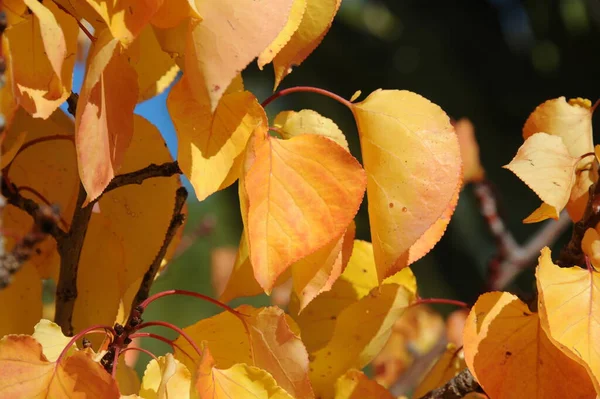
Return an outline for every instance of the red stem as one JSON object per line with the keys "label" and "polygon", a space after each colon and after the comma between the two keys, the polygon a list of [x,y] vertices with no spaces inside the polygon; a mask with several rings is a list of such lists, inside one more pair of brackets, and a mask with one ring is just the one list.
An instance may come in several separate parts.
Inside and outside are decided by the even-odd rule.
{"label": "red stem", "polygon": [[464,308],[469,308],[470,306],[466,303],[461,301],[449,299],[441,298],[430,298],[422,299],[424,298],[419,298],[409,306],[415,306],[423,304],[442,304],[453,305],[458,306]]}
{"label": "red stem", "polygon": [[224,309],[240,318],[246,315],[239,312],[225,304],[217,300],[205,295],[196,292],[184,290],[173,289],[157,293],[151,296],[141,303],[140,305],[144,310],[152,302],[162,297],[173,295],[180,295],[189,296],[201,299],[209,302]]}
{"label": "red stem", "polygon": [[53,0],[53,1],[57,7],[66,13],[72,16],[76,21],[80,28],[89,39],[92,43],[96,41],[96,39],[88,30],[75,15],[73,15],[65,8],[60,4],[57,1]]}
{"label": "red stem", "polygon": [[114,337],[115,333],[112,327],[105,325],[93,325],[81,331],[71,338],[71,339],[59,355],[55,364],[59,364],[61,360],[65,354],[72,345],[80,338],[81,338],[90,332],[96,330],[102,329],[106,331],[111,332]]}
{"label": "red stem", "polygon": [[190,354],[173,341],[166,338],[157,334],[144,332],[138,332],[140,333],[135,333],[130,335],[129,338],[133,339],[138,338],[146,337],[151,338],[153,338],[163,342],[169,344],[173,350],[176,348],[184,354],[190,359],[195,362],[195,361]]}
{"label": "red stem", "polygon": [[122,354],[130,350],[137,350],[137,351],[145,353],[152,357],[152,358],[158,362],[157,356],[148,350],[138,347],[127,347],[120,351],[119,354]]}
{"label": "red stem", "polygon": [[270,104],[273,101],[278,98],[292,93],[303,92],[307,92],[319,94],[329,97],[335,100],[349,108],[352,109],[352,103],[342,97],[327,90],[308,86],[298,86],[281,90],[275,93],[265,100],[261,104],[263,108]]}
{"label": "red stem", "polygon": [[116,346],[118,347],[115,347],[115,354],[113,360],[112,369],[111,374],[113,378],[116,378],[117,367],[118,365],[118,360],[119,356],[122,351],[120,347]]}
{"label": "red stem", "polygon": [[160,326],[168,328],[173,330],[177,332],[186,339],[198,354],[200,356],[202,355],[202,351],[200,349],[189,335],[184,331],[180,328],[170,323],[165,322],[161,321],[152,321],[150,322],[146,322],[141,324],[137,326],[136,331],[147,327],[154,326]]}

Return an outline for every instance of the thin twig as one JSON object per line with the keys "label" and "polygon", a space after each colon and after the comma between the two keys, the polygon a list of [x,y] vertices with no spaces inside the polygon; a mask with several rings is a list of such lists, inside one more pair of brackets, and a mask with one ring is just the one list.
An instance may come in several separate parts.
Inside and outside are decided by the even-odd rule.
{"label": "thin twig", "polygon": [[185,216],[182,212],[182,210],[188,195],[187,191],[184,187],[180,187],[176,192],[175,203],[172,217],[162,245],[158,253],[146,272],[132,303],[131,309],[135,309],[139,305],[148,298],[151,286],[154,280],[171,242],[180,226],[184,223]]}

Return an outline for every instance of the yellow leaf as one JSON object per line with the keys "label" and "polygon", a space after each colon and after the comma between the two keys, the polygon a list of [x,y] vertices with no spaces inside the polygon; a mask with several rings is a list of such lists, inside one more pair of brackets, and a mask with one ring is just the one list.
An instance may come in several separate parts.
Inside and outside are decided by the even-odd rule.
{"label": "yellow leaf", "polygon": [[[235,309],[241,313],[249,328],[249,336],[241,321],[235,316],[227,312],[203,320],[185,329],[195,342],[207,341],[210,347],[214,357],[213,363],[222,368],[234,367],[236,363],[244,363],[264,369],[271,374],[279,386],[298,399],[314,397],[308,375],[309,358],[305,348],[292,321],[282,310],[276,307],[262,308],[257,309],[247,305],[243,305]],[[190,368],[193,364],[192,359],[197,361],[198,357],[188,342],[178,337],[176,344],[190,355],[191,359],[176,348],[176,357]]]}
{"label": "yellow leaf", "polygon": [[48,361],[42,352],[42,347],[36,340],[29,336],[8,335],[0,340],[0,392],[0,396],[4,398],[25,398],[32,399],[55,398],[73,398],[77,396],[93,399],[118,399],[120,395],[115,380],[99,364],[95,362],[83,351],[79,351],[57,364]]}
{"label": "yellow leaf", "polygon": [[581,244],[584,254],[588,257],[592,264],[596,269],[600,268],[600,236],[597,230],[589,228],[585,232]]}
{"label": "yellow leaf", "polygon": [[556,220],[561,216],[557,209],[553,206],[547,204],[542,202],[542,205],[533,212],[528,217],[523,220],[523,223],[535,223],[551,218]]}
{"label": "yellow leaf", "polygon": [[361,90],[357,90],[351,97],[349,101],[352,102],[356,101],[360,96],[362,93],[362,91]]}
{"label": "yellow leaf", "polygon": [[198,11],[195,0],[172,0],[164,1],[151,19],[151,23],[155,26],[163,29],[175,27],[187,17],[191,17],[198,20],[202,19]]}
{"label": "yellow leaf", "polygon": [[359,370],[351,369],[338,379],[335,386],[335,399],[362,399],[366,398],[375,399],[394,399],[393,395],[383,387],[376,382],[371,380],[360,371]]}
{"label": "yellow leaf", "polygon": [[575,167],[580,159],[572,157],[561,138],[544,133],[536,133],[528,138],[518,151],[510,164],[503,166],[511,171],[531,188],[540,198],[547,205],[555,208],[557,213],[563,209],[569,200],[572,188],[576,178]]}
{"label": "yellow leaf", "polygon": [[[78,271],[78,297],[74,308],[73,324],[77,330],[93,324],[102,323],[111,325],[115,320],[120,301],[124,300],[124,314],[129,314],[131,299],[125,301],[125,296],[131,285],[139,281],[153,260],[162,244],[171,219],[175,200],[175,193],[180,184],[179,175],[166,178],[147,179],[142,185],[127,185],[106,193],[98,202],[100,212],[92,214],[85,239]],[[161,164],[173,160],[158,129],[145,119],[136,115],[134,119],[134,133],[132,142],[125,156],[121,172],[126,173],[141,169],[152,163]]]}
{"label": "yellow leaf", "polygon": [[244,398],[279,399],[294,399],[285,390],[278,386],[276,382],[269,373],[257,367],[250,366],[246,364],[236,364],[227,369],[216,369],[215,362],[208,348],[204,348],[202,357],[195,376],[195,387],[199,395],[200,399],[221,399]]}
{"label": "yellow leaf", "polygon": [[590,102],[571,100],[567,102],[564,96],[558,98],[549,100],[538,106],[529,116],[523,128],[523,137],[525,140],[536,133],[541,132],[560,137],[563,141],[569,152],[572,157],[578,157],[589,152],[593,152],[592,113]]}
{"label": "yellow leaf", "polygon": [[61,10],[51,1],[47,1],[42,4],[35,0],[25,1],[34,14],[27,15],[23,21],[11,26],[5,33],[8,40],[11,64],[12,78],[17,102],[36,118],[48,118],[67,98],[71,92],[72,75],[75,59],[78,27],[76,21],[72,17]]}
{"label": "yellow leaf", "polygon": [[305,109],[298,112],[294,111],[283,111],[278,114],[274,121],[274,126],[279,128],[283,139],[288,139],[303,134],[314,134],[323,136],[332,140],[348,151],[350,150],[345,136],[332,119],[327,118],[312,110]]}
{"label": "yellow leaf", "polygon": [[462,350],[451,344],[448,344],[446,350],[437,361],[421,382],[413,394],[413,399],[417,399],[422,397],[430,391],[441,387],[454,377],[461,371],[467,367]]}
{"label": "yellow leaf", "polygon": [[267,0],[247,2],[241,7],[237,0],[198,0],[196,4],[203,19],[200,23],[194,22],[190,23],[185,52],[185,71],[194,95],[199,102],[210,104],[210,111],[214,112],[220,99],[233,79],[274,40],[287,22],[293,0]]}
{"label": "yellow leaf", "polygon": [[0,291],[0,300],[4,304],[11,304],[13,305],[0,307],[0,317],[2,321],[0,324],[0,337],[9,334],[22,333],[20,334],[30,333],[32,328],[40,319],[42,315],[42,286],[40,276],[35,266],[32,262],[26,262],[17,273],[15,273],[9,286]]}
{"label": "yellow leaf", "polygon": [[111,37],[109,30],[103,30],[90,50],[86,72],[78,104],[75,122],[76,130],[76,144],[80,177],[88,195],[87,201],[97,198],[120,169],[133,133],[133,112],[138,96],[137,77],[134,69],[129,64],[125,55],[119,55],[118,42]]}
{"label": "yellow leaf", "polygon": [[[118,361],[116,372],[116,376],[115,376],[121,395],[132,394],[138,393],[140,390],[140,381],[137,372],[131,367],[126,364],[125,360],[125,356],[121,356]],[[189,385],[188,388],[189,391]]]}
{"label": "yellow leaf", "polygon": [[317,295],[330,290],[349,262],[353,247],[355,232],[355,226],[353,222],[342,236],[333,240],[329,243],[312,254],[296,262],[291,266],[293,282],[293,289],[299,300],[300,307],[298,311],[301,312]]}
{"label": "yellow leaf", "polygon": [[[379,282],[407,266],[409,259],[409,249],[446,211],[461,181],[461,160],[457,136],[446,114],[439,107],[423,97],[408,91],[376,90],[363,101],[352,105],[359,131],[364,165],[368,175],[367,190],[370,224]],[[437,233],[444,233],[442,228]]]}
{"label": "yellow leaf", "polygon": [[129,47],[127,52],[131,66],[136,70],[139,90],[138,102],[142,102],[155,96],[166,90],[175,79],[179,71],[179,68],[171,57],[167,53],[162,50],[154,32],[150,26],[146,26],[139,35]]}
{"label": "yellow leaf", "polygon": [[293,0],[287,23],[268,47],[261,52],[257,60],[259,69],[262,70],[265,65],[271,62],[274,58],[289,41],[297,30],[303,18],[307,5],[307,0]]}
{"label": "yellow leaf", "polygon": [[479,147],[476,140],[474,127],[470,120],[466,118],[461,118],[454,126],[458,137],[463,165],[463,184],[480,181],[484,178],[485,172],[480,162]]}
{"label": "yellow leaf", "polygon": [[[42,346],[44,356],[51,362],[56,362],[60,354],[70,341],[72,337],[66,337],[62,332],[60,326],[48,320],[42,319],[34,326],[34,333],[30,336],[33,338]],[[72,347],[67,353],[67,355],[72,354],[77,349],[74,343]]]}
{"label": "yellow leaf", "polygon": [[376,287],[368,294],[342,311],[337,318],[334,330],[330,340],[327,345],[315,352],[311,353],[311,365],[310,377],[316,397],[323,398],[333,397],[333,385],[338,378],[352,368],[360,369],[367,365],[380,351],[388,340],[395,322],[409,305],[414,298],[414,294],[410,292],[404,287],[397,284],[384,284],[380,287]]}
{"label": "yellow leaf", "polygon": [[166,399],[173,398],[190,399],[190,389],[192,385],[192,377],[191,373],[186,366],[174,358],[172,354],[168,353],[164,356],[158,357],[158,361],[152,360],[147,366],[142,380],[142,384],[139,392],[142,397],[146,399]]}
{"label": "yellow leaf", "polygon": [[275,74],[275,90],[279,85],[281,80],[291,72],[291,67],[300,65],[321,42],[332,24],[333,19],[339,8],[341,0],[306,0],[306,8],[302,20],[294,33],[286,44],[273,59],[273,63]]}
{"label": "yellow leaf", "polygon": [[[556,136],[561,137],[570,155],[576,158],[593,151],[592,110],[590,101],[579,98],[566,101],[565,97],[560,97],[545,102],[536,108],[528,118],[523,128],[523,137],[526,139],[536,133],[543,132]],[[598,168],[589,156],[580,160],[577,165],[578,175],[567,209],[574,222],[579,221],[583,215],[588,199],[588,188],[597,178],[597,173],[594,169],[595,176],[590,176],[588,169],[591,163],[593,169]]]}
{"label": "yellow leaf", "polygon": [[600,290],[600,274],[594,270],[587,270],[576,266],[569,268],[560,268],[552,262],[550,251],[547,247],[542,250],[536,273],[539,296],[539,311],[542,326],[552,342],[569,357],[585,367],[593,381],[598,393],[600,385],[600,343],[596,338],[600,332],[600,325],[596,316],[600,310],[600,302],[597,294]]}
{"label": "yellow leaf", "polygon": [[126,46],[130,44],[150,21],[153,16],[158,10],[162,6],[163,2],[170,2],[170,0],[86,0],[86,3],[92,7],[104,21],[110,29],[112,36]]}
{"label": "yellow leaf", "polygon": [[538,314],[531,312],[526,305],[511,293],[492,292],[481,295],[468,316],[463,336],[465,359],[469,369],[487,394],[493,398],[542,398],[547,399],[586,398],[594,397],[594,388],[584,368],[562,353],[560,349],[553,344],[542,328]]}
{"label": "yellow leaf", "polygon": [[[374,261],[372,244],[364,241],[355,240],[354,245],[350,259],[343,273],[336,281],[330,291],[322,293],[314,300],[299,314],[299,301],[294,295],[290,304],[290,312],[298,323],[302,331],[302,338],[309,352],[313,352],[325,346],[332,336],[339,314],[345,309],[370,293],[372,289],[378,286],[376,267]],[[416,280],[410,268],[406,268],[385,280],[385,283],[400,284],[413,294],[416,294]]]}
{"label": "yellow leaf", "polygon": [[333,237],[340,237],[353,219],[362,200],[366,182],[364,170],[353,156],[329,139],[315,135],[301,135],[288,140],[281,140],[268,136],[256,138],[255,149],[255,159],[245,177],[245,186],[248,196],[249,208],[245,225],[249,239],[250,257],[256,279],[266,292],[270,292],[276,279],[293,263],[316,251]]}
{"label": "yellow leaf", "polygon": [[178,134],[178,159],[180,167],[192,184],[198,199],[203,200],[218,190],[224,188],[223,184],[234,165],[236,157],[240,155],[244,149],[251,133],[261,123],[266,124],[266,117],[262,108],[252,94],[246,91],[226,94],[217,108],[215,114],[211,115],[210,104],[199,102],[195,99],[186,74],[172,89],[167,100],[167,106]]}
{"label": "yellow leaf", "polygon": [[[0,169],[4,169],[15,157],[23,145],[25,141],[27,135],[27,131],[23,131],[16,135],[15,139],[11,142],[9,147],[3,145],[3,149],[2,154],[0,160]],[[2,143],[4,145],[4,139]],[[3,136],[4,138],[7,136]]]}

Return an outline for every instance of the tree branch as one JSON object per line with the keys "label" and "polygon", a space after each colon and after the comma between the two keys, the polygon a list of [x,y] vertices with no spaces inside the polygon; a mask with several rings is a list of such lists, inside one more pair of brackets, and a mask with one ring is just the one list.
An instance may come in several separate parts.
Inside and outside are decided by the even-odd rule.
{"label": "tree branch", "polygon": [[459,399],[472,392],[483,392],[480,386],[476,381],[474,377],[471,373],[468,368],[463,370],[443,386],[429,392],[419,399]]}
{"label": "tree branch", "polygon": [[70,337],[73,333],[72,318],[75,302],[78,294],[77,289],[77,278],[78,270],[81,254],[93,208],[93,204],[89,204],[85,207],[81,207],[87,198],[87,194],[81,182],[74,214],[72,220],[70,229],[66,237],[58,241],[58,251],[61,259],[60,266],[60,272],[56,290],[55,321],[61,327],[64,334]]}
{"label": "tree branch", "polygon": [[100,197],[106,193],[125,185],[134,184],[142,184],[146,179],[156,177],[170,177],[176,174],[183,174],[176,160],[172,162],[167,162],[159,165],[151,164],[144,168],[136,171],[116,176],[113,178],[104,191],[94,202],[97,202]]}
{"label": "tree branch", "polygon": [[148,298],[151,286],[154,280],[170,244],[179,228],[185,222],[185,216],[182,212],[182,210],[188,195],[187,191],[184,187],[180,187],[176,192],[174,209],[171,221],[166,232],[165,238],[159,251],[143,277],[143,279],[137,292],[133,300],[131,310],[135,309],[141,303]]}

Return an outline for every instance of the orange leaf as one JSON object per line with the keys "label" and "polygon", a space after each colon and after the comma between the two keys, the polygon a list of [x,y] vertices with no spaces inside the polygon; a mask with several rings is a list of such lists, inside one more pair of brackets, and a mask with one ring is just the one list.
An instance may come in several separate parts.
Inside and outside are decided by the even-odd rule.
{"label": "orange leaf", "polygon": [[277,383],[269,373],[257,367],[250,366],[246,364],[236,364],[227,369],[217,369],[215,361],[207,347],[203,348],[203,355],[198,366],[195,379],[195,387],[199,395],[200,399],[221,399],[244,398],[277,399],[292,399],[292,397],[283,389],[277,385]]}
{"label": "orange leaf", "polygon": [[88,195],[88,202],[99,196],[120,168],[133,134],[133,112],[138,96],[137,77],[135,71],[128,62],[126,56],[119,54],[118,43],[110,34],[109,30],[103,30],[91,48],[84,80],[78,104],[75,124],[78,165],[82,183]]}
{"label": "orange leaf", "polygon": [[174,27],[181,23],[185,18],[190,17],[200,20],[202,19],[198,11],[195,0],[172,0],[164,1],[161,6],[152,17],[151,22],[154,26],[164,29]]}
{"label": "orange leaf", "polygon": [[359,370],[351,369],[338,379],[335,386],[335,399],[362,399],[366,398],[375,399],[394,399],[391,393],[375,381],[371,380],[360,371]]}
{"label": "orange leaf", "polygon": [[[276,307],[260,308],[256,309],[246,304],[235,309],[241,313],[249,328],[249,336],[238,318],[230,313],[226,312],[201,321],[185,329],[195,342],[207,341],[214,356],[214,364],[221,368],[233,367],[236,363],[244,363],[262,368],[271,374],[279,386],[298,399],[314,397],[308,375],[308,355],[292,320],[280,309]],[[176,358],[190,367],[194,366],[191,360],[197,360],[198,356],[187,341],[179,338],[176,342],[179,347],[191,355],[191,359],[176,349]]]}
{"label": "orange leaf", "polygon": [[557,213],[563,209],[569,200],[576,177],[576,165],[580,160],[570,155],[568,150],[561,138],[544,133],[536,133],[528,138],[518,151],[510,164],[503,166],[511,171],[531,188],[540,198],[547,205],[555,208]]}
{"label": "orange leaf", "polygon": [[[28,132],[23,131],[16,135],[15,135],[14,139],[9,142],[10,146],[2,146],[2,154],[0,160],[0,169],[4,169],[7,165],[11,163],[25,142],[26,137]],[[4,139],[7,137],[4,135],[2,144],[4,144]]]}
{"label": "orange leaf", "polygon": [[333,240],[329,243],[312,254],[296,262],[291,266],[293,282],[293,289],[299,299],[299,313],[318,295],[331,289],[333,285],[348,264],[353,247],[355,232],[355,226],[353,222],[342,236]]}
{"label": "orange leaf", "polygon": [[291,72],[291,67],[300,65],[321,42],[328,31],[339,8],[341,0],[306,0],[306,8],[301,21],[295,32],[290,39],[274,58],[273,63],[275,74],[275,89],[279,86],[281,80]]}
{"label": "orange leaf", "polygon": [[51,1],[47,1],[43,4],[35,0],[26,0],[27,4],[33,13],[26,16],[23,21],[11,26],[5,33],[9,45],[10,59],[13,65],[11,69],[15,95],[17,102],[36,118],[47,118],[66,100],[70,93],[77,41],[78,26],[73,18],[61,10]]}
{"label": "orange leaf", "polygon": [[8,335],[0,340],[0,392],[0,396],[7,399],[18,398],[38,399],[47,398],[74,398],[82,395],[86,398],[111,399],[120,397],[116,382],[99,364],[93,361],[89,355],[82,351],[77,352],[58,364],[49,362],[43,354],[41,345],[32,337],[24,336]]}
{"label": "orange leaf", "polygon": [[600,325],[597,316],[600,311],[600,301],[597,294],[600,290],[600,274],[594,270],[587,270],[576,266],[569,268],[561,268],[552,262],[550,251],[547,247],[542,250],[536,273],[539,296],[539,308],[541,323],[550,340],[568,356],[586,368],[596,387],[596,391],[600,393],[600,343],[596,337],[600,334]]}
{"label": "orange leaf", "polygon": [[[203,200],[223,187],[231,172],[240,173],[233,170],[236,158],[242,153],[253,130],[261,123],[266,124],[266,115],[254,96],[248,91],[233,92],[224,96],[215,113],[211,114],[210,105],[196,100],[186,74],[172,89],[167,100],[167,105],[178,135],[178,159],[180,167],[186,176],[190,179],[198,199]],[[229,178],[228,183],[233,183],[234,179]]]}
{"label": "orange leaf", "polygon": [[[409,250],[426,231],[447,212],[450,204],[461,181],[461,161],[458,140],[447,116],[442,109],[428,100],[412,92],[392,90],[376,90],[363,101],[352,105],[359,131],[364,165],[368,175],[367,190],[370,224],[379,282],[408,265],[410,255]],[[429,237],[428,241],[438,241],[445,229],[436,229],[437,233],[434,237]]]}
{"label": "orange leaf", "polygon": [[365,174],[357,160],[338,145],[326,138],[315,135],[301,135],[288,140],[280,140],[269,136],[257,138],[255,144],[255,158],[245,177],[245,187],[248,195],[249,207],[245,224],[249,239],[250,257],[256,279],[267,293],[271,290],[275,281],[291,264],[316,251],[332,238],[341,236],[354,217],[362,200],[365,187]]}
{"label": "orange leaf", "polygon": [[211,113],[215,110],[220,99],[233,79],[274,40],[287,22],[293,0],[267,0],[247,2],[241,7],[237,0],[201,0],[196,3],[203,19],[200,23],[190,22],[185,53],[185,70],[193,92],[198,101],[209,104]]}
{"label": "orange leaf", "polygon": [[463,165],[463,184],[480,181],[484,178],[485,172],[480,162],[479,147],[476,140],[474,127],[470,120],[466,118],[462,118],[456,122],[454,126],[458,137]]}
{"label": "orange leaf", "polygon": [[481,295],[468,316],[463,337],[464,342],[465,360],[469,368],[486,393],[493,398],[542,398],[547,399],[590,398],[595,396],[594,388],[584,368],[564,354],[551,342],[542,328],[538,314],[531,312],[526,305],[511,293],[492,292]]}
{"label": "orange leaf", "polygon": [[461,350],[452,344],[448,344],[446,350],[436,362],[420,384],[419,385],[413,394],[413,398],[416,399],[423,397],[430,391],[438,388],[444,385],[466,367],[464,359],[464,355]]}

